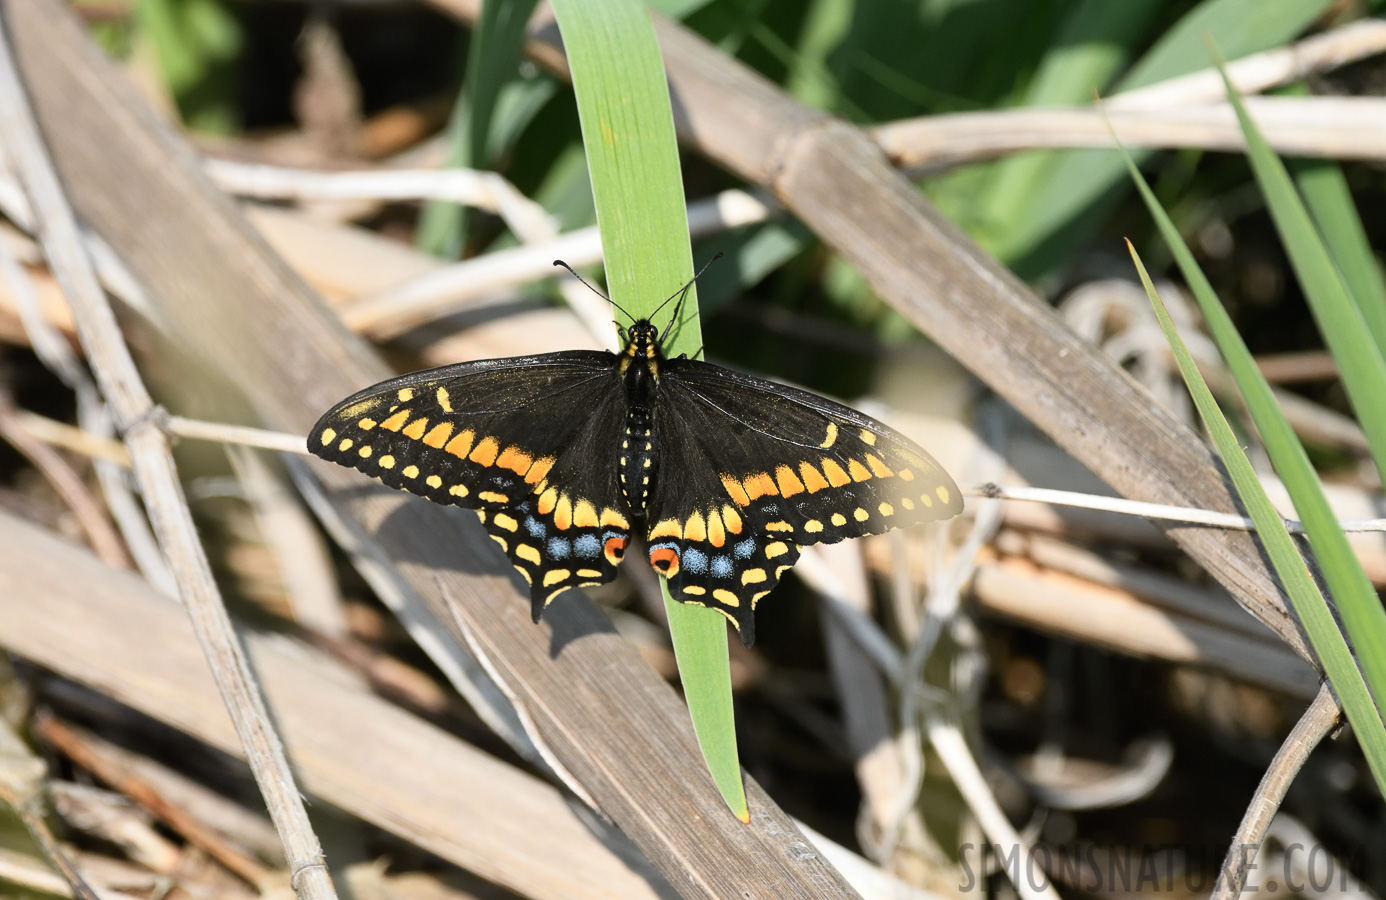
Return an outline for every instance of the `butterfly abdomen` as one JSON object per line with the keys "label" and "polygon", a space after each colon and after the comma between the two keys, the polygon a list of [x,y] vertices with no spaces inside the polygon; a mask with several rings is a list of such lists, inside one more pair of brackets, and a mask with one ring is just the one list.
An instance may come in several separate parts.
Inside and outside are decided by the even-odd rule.
{"label": "butterfly abdomen", "polygon": [[649,408],[630,407],[627,412],[621,447],[618,457],[617,468],[620,487],[628,508],[638,518],[644,518],[657,475],[658,464],[652,412]]}

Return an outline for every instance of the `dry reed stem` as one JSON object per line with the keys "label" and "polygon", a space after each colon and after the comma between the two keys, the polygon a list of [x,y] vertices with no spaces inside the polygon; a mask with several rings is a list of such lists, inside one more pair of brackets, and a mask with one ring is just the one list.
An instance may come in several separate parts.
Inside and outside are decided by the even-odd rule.
{"label": "dry reed stem", "polygon": [[[896,165],[916,173],[985,160],[1022,151],[1038,149],[1111,148],[1111,136],[1100,112],[1084,108],[1024,108],[1002,111],[938,115],[894,122],[870,129],[870,134]],[[1247,97],[1246,106],[1272,148],[1281,155],[1378,161],[1386,157],[1386,100],[1372,97]],[[1233,109],[1225,102],[1184,108],[1124,110],[1107,113],[1113,129],[1128,148],[1191,148],[1215,151],[1244,152],[1246,146]]]}
{"label": "dry reed stem", "polygon": [[263,890],[270,889],[274,880],[270,872],[254,860],[230,845],[181,809],[171,804],[153,787],[96,747],[81,731],[60,722],[51,716],[41,716],[35,725],[37,734],[69,758],[139,806],[252,885]]}
{"label": "dry reed stem", "polygon": [[9,396],[0,392],[0,436],[28,460],[48,482],[58,496],[73,514],[94,551],[107,563],[119,568],[129,567],[132,563],[105,507],[93,497],[82,479],[63,457],[46,444],[36,439],[22,424]]}
{"label": "dry reed stem", "polygon": [[278,740],[246,663],[198,539],[165,437],[152,420],[154,406],[125,345],[111,307],[89,263],[77,225],[43,146],[12,57],[8,23],[0,22],[0,114],[8,157],[14,161],[34,211],[42,246],[74,312],[74,320],[97,382],[126,440],[138,485],[163,549],[173,567],[180,594],[234,721],[275,824],[284,840],[294,888],[302,897],[323,900],[336,897],[317,841]]}
{"label": "dry reed stem", "polygon": [[[367,482],[354,472],[312,461],[311,468],[340,514],[369,538],[426,605],[436,628],[433,647],[460,642],[438,580],[459,600],[457,611],[512,688],[522,691],[547,744],[654,863],[690,897],[741,897],[748,885],[772,884],[782,897],[850,897],[852,890],[754,783],[747,781],[753,821],[748,828],[730,815],[706,772],[683,703],[580,594],[564,598],[536,629],[514,586],[514,573],[473,517],[429,504]],[[109,63],[95,54],[67,11],[52,0],[28,0],[8,7],[24,64],[52,147],[86,221],[117,249],[193,360],[215,372],[209,377],[194,369],[180,373],[189,383],[203,377],[237,385],[268,426],[302,433],[333,401],[390,373],[366,346],[342,327],[249,229],[230,202],[208,183],[188,148],[153,121]]]}
{"label": "dry reed stem", "polygon": [[[246,644],[307,789],[320,799],[522,895],[539,900],[656,900],[661,894],[648,880],[652,873],[624,840],[606,845],[569,807],[557,789],[379,698],[349,670],[300,643],[278,636],[247,632]],[[32,524],[0,512],[0,541],[12,552],[0,555],[0,619],[7,624],[0,638],[8,650],[179,729],[219,749],[243,757],[244,752],[197,647],[186,615],[133,574],[105,567],[88,552],[60,540]]]}
{"label": "dry reed stem", "polygon": [[1210,900],[1234,900],[1241,895],[1250,871],[1251,856],[1247,851],[1261,844],[1292,782],[1314,749],[1339,723],[1342,711],[1328,685],[1324,684],[1282,744],[1262,778],[1234,836]]}
{"label": "dry reed stem", "polygon": [[1026,559],[1006,558],[979,566],[972,587],[980,609],[1036,629],[1127,654],[1205,667],[1294,696],[1310,698],[1320,685],[1320,675],[1281,644],[1167,611],[1138,600],[1132,593],[1039,567]]}

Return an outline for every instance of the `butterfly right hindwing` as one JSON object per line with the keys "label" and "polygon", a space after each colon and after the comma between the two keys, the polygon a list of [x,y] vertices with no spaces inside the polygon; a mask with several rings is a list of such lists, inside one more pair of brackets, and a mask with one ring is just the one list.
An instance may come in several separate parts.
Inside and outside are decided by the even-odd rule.
{"label": "butterfly right hindwing", "polygon": [[831,542],[950,517],[961,509],[961,497],[950,477],[928,455],[894,430],[854,410],[812,394],[692,360],[665,360],[654,424],[661,447],[676,449],[662,455],[658,485],[650,505],[647,537],[652,565],[669,579],[671,597],[716,608],[736,624],[747,642],[752,638],[754,608],[797,560],[801,545]]}

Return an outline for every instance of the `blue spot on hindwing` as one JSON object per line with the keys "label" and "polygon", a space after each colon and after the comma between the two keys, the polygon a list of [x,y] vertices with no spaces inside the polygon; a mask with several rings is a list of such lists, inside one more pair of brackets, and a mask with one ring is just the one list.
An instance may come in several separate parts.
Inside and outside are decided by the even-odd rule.
{"label": "blue spot on hindwing", "polygon": [[734,566],[730,557],[722,555],[713,556],[711,563],[711,572],[713,576],[721,578],[726,578],[731,576],[734,571]]}
{"label": "blue spot on hindwing", "polygon": [[681,559],[681,568],[691,574],[701,575],[707,572],[709,564],[707,554],[695,548],[690,547],[684,550]]}
{"label": "blue spot on hindwing", "polygon": [[537,539],[542,539],[546,532],[546,527],[543,523],[531,516],[526,518],[523,524],[527,532],[533,537]]}
{"label": "blue spot on hindwing", "polygon": [[733,552],[736,558],[741,559],[748,559],[754,554],[756,545],[753,538],[746,538],[733,546]]}
{"label": "blue spot on hindwing", "polygon": [[575,540],[573,545],[575,553],[580,557],[587,558],[594,558],[601,554],[602,544],[598,537],[592,534],[586,534],[579,537]]}
{"label": "blue spot on hindwing", "polygon": [[555,560],[562,560],[567,558],[571,552],[571,546],[570,542],[567,538],[555,537],[549,540],[547,544],[548,553],[551,558]]}

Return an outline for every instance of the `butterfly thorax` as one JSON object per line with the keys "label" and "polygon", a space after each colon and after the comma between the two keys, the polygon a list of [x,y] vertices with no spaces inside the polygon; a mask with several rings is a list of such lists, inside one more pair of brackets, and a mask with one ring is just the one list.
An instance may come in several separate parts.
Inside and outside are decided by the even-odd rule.
{"label": "butterfly thorax", "polygon": [[631,513],[640,518],[644,517],[648,502],[654,488],[658,469],[653,413],[663,357],[655,327],[643,319],[631,326],[628,332],[629,338],[621,359],[619,368],[626,394],[626,411],[618,462],[618,478],[623,497]]}

